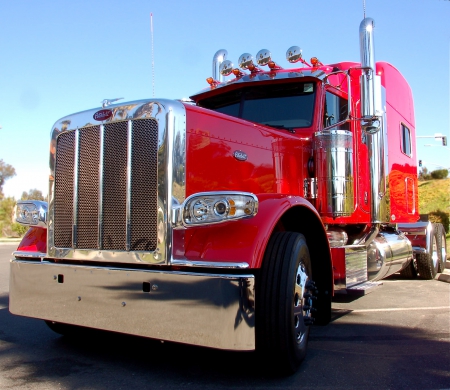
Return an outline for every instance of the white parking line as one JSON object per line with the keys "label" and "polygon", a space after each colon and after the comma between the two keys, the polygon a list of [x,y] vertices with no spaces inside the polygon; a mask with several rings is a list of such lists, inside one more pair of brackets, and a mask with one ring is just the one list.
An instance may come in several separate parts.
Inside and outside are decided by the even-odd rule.
{"label": "white parking line", "polygon": [[350,310],[353,312],[375,312],[396,311],[411,311],[436,310],[440,310],[445,309],[450,310],[450,306],[440,306],[438,307],[424,307],[404,308],[389,308],[373,309],[369,309],[353,310],[346,308],[334,308],[337,309],[345,309]]}

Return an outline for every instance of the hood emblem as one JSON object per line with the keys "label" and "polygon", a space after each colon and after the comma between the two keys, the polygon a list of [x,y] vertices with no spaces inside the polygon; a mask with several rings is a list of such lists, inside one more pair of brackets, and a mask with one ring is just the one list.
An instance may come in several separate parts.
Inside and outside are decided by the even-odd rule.
{"label": "hood emblem", "polygon": [[237,160],[242,161],[246,161],[248,157],[246,153],[242,151],[238,150],[234,152],[234,156]]}
{"label": "hood emblem", "polygon": [[93,115],[93,119],[97,121],[104,121],[112,117],[113,113],[111,110],[107,109],[103,109],[98,111]]}

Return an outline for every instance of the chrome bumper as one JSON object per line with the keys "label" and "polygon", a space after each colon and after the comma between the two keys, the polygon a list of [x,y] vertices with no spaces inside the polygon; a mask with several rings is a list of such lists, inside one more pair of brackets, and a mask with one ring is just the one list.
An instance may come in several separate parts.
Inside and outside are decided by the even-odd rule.
{"label": "chrome bumper", "polygon": [[253,350],[255,346],[254,317],[254,275],[244,275],[204,274],[196,273],[92,267],[20,260],[11,260],[10,289],[10,312],[14,314],[105,330],[170,341],[230,350]]}

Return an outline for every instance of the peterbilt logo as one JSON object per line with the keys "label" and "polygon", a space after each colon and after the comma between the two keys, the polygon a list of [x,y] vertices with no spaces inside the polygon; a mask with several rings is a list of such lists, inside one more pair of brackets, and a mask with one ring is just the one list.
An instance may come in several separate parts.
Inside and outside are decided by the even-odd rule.
{"label": "peterbilt logo", "polygon": [[238,150],[234,152],[234,156],[237,160],[242,161],[246,161],[247,159],[247,154],[245,152]]}
{"label": "peterbilt logo", "polygon": [[109,119],[113,114],[113,112],[111,110],[107,109],[103,109],[98,111],[93,115],[93,118],[98,121],[103,121]]}

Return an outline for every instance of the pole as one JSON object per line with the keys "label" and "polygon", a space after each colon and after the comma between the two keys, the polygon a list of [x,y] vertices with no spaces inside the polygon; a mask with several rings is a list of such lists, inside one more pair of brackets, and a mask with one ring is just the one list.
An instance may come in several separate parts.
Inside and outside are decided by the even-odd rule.
{"label": "pole", "polygon": [[155,96],[155,82],[154,63],[154,44],[153,35],[154,37],[153,30],[153,16],[151,12],[150,16],[151,28],[151,47],[152,67],[152,87],[153,99]]}

